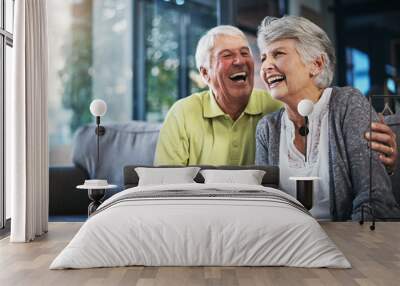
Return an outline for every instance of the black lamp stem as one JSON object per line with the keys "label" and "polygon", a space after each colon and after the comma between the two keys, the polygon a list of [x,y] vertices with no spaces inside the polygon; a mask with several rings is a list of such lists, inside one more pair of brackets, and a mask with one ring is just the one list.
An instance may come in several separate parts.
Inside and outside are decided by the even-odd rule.
{"label": "black lamp stem", "polygon": [[[305,162],[307,162],[307,137],[309,132],[306,132],[305,137]],[[308,130],[308,116],[305,116],[305,130]]]}
{"label": "black lamp stem", "polygon": [[100,117],[101,116],[96,116],[96,125],[97,125],[96,129],[97,133],[96,131],[97,139],[97,166],[99,163],[99,137],[100,137],[99,133]]}

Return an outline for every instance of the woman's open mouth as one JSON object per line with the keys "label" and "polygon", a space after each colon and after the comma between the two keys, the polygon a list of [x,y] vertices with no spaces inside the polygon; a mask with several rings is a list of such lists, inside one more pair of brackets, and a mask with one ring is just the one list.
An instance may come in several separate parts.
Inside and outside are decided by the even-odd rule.
{"label": "woman's open mouth", "polygon": [[268,77],[266,81],[267,81],[269,88],[273,88],[280,84],[280,83],[286,79],[287,78],[283,75],[272,75]]}

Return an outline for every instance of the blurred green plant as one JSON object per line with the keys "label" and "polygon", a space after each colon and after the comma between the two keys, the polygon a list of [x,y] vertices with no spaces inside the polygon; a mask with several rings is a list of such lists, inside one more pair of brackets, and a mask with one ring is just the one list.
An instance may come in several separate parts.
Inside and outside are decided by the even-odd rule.
{"label": "blurred green plant", "polygon": [[69,124],[72,135],[76,129],[84,124],[91,122],[93,118],[89,110],[89,106],[92,99],[92,78],[90,73],[92,65],[92,48],[91,25],[92,20],[91,13],[91,0],[86,0],[84,4],[78,4],[86,6],[78,7],[88,14],[75,19],[71,26],[71,31],[70,36],[66,39],[66,43],[63,49],[65,56],[65,63],[59,74],[63,88],[62,103],[63,107],[72,111],[72,116]]}
{"label": "blurred green plant", "polygon": [[[151,120],[162,121],[166,112],[176,100],[178,96],[178,69],[179,65],[178,52],[178,33],[175,32],[179,29],[179,14],[173,10],[166,10],[161,14],[155,15],[154,6],[149,5],[147,10],[148,16],[147,18],[149,22],[147,26],[146,51],[146,68],[147,90],[146,104],[148,113],[153,114]],[[157,115],[155,119],[153,115]]]}
{"label": "blurred green plant", "polygon": [[[185,49],[181,45],[181,36],[180,31],[183,24],[184,13],[171,9],[156,9],[156,5],[152,4],[146,8],[146,57],[147,109],[147,113],[151,115],[151,120],[162,121],[166,113],[178,97],[179,85],[179,53],[183,53]],[[194,55],[198,40],[204,33],[209,28],[214,25],[215,16],[209,16],[209,22],[205,21],[193,12],[190,18],[191,23],[187,26],[191,29],[185,33],[188,47],[187,55],[188,65],[187,75],[189,82],[188,93],[193,93],[205,89],[206,85],[203,83],[195,65]],[[194,20],[195,14],[198,18]]]}

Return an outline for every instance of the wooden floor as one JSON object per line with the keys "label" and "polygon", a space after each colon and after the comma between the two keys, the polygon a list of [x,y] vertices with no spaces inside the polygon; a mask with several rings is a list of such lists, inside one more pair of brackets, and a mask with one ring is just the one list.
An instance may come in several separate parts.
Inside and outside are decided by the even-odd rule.
{"label": "wooden floor", "polygon": [[82,223],[49,223],[49,233],[31,243],[23,244],[9,243],[8,237],[0,241],[0,285],[48,285],[57,286],[66,285],[70,286],[81,285],[135,285],[139,286],[162,285],[172,286],[185,285],[247,285],[251,286],[272,285],[383,285],[400,285],[400,222],[379,222],[375,231],[369,231],[369,224],[361,226],[356,223],[322,223],[323,227],[331,238],[344,253],[354,267],[348,270],[334,269],[312,269],[281,267],[132,267],[77,270],[48,270],[49,264],[78,230]]}

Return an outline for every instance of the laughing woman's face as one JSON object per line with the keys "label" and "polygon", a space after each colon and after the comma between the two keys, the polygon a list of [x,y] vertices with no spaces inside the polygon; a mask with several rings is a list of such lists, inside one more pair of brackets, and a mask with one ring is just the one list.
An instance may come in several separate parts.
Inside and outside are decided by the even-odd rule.
{"label": "laughing woman's face", "polygon": [[289,97],[294,95],[300,97],[308,91],[311,87],[315,87],[315,85],[312,77],[313,65],[304,63],[296,49],[296,40],[292,39],[285,39],[276,41],[265,47],[263,51],[261,51],[261,58],[262,64],[260,74],[268,90],[274,98],[287,103]]}

